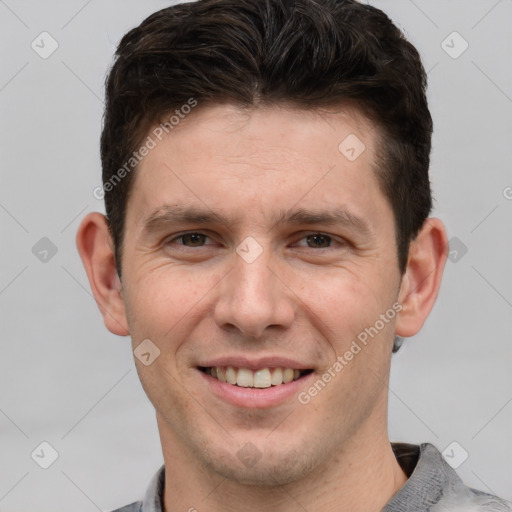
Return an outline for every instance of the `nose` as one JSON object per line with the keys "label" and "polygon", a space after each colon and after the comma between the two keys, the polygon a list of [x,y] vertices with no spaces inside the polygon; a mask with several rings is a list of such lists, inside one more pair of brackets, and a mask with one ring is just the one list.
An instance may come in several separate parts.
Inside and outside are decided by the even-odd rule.
{"label": "nose", "polygon": [[295,314],[295,309],[293,301],[293,294],[287,285],[283,276],[272,268],[278,268],[273,264],[271,270],[272,257],[269,250],[264,250],[258,258],[251,262],[245,260],[235,253],[233,268],[221,282],[218,291],[218,298],[215,305],[214,312],[215,321],[218,326],[225,329],[238,329],[243,335],[256,338],[262,336],[269,327],[286,329],[292,324]]}

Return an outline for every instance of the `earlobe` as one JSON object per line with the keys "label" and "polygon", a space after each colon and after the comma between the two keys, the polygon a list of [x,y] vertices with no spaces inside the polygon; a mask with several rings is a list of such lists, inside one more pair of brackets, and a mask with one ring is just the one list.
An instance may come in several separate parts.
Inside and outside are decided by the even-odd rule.
{"label": "earlobe", "polygon": [[402,306],[395,325],[395,331],[398,336],[405,337],[413,336],[420,330],[433,307],[439,291],[444,268],[448,252],[448,241],[444,226],[440,220],[435,218],[429,218],[425,222],[420,232],[410,245],[407,267],[402,281],[398,299]]}
{"label": "earlobe", "polygon": [[98,306],[103,316],[105,325],[110,332],[121,336],[129,335],[129,331],[124,303],[121,290],[121,283],[116,268],[112,242],[105,216],[96,212],[87,215],[81,223],[77,233],[76,240],[77,248],[85,268],[92,291]]}

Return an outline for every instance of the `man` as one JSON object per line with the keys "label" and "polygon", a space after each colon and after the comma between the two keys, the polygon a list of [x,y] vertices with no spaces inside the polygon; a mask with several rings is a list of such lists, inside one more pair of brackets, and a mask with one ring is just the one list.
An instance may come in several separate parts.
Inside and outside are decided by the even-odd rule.
{"label": "man", "polygon": [[177,5],[155,13],[123,37],[107,81],[106,108],[101,144],[106,213],[89,213],[79,228],[77,244],[106,327],[115,334],[131,336],[140,380],[156,411],[165,464],[153,479],[143,500],[120,511],[328,511],[512,510],[510,503],[466,487],[433,445],[390,444],[387,429],[387,394],[391,355],[401,339],[419,332],[437,297],[449,245],[441,220],[430,218],[431,198],[428,173],[432,123],[425,96],[426,76],[417,52],[381,10],[349,0],[203,0]]}

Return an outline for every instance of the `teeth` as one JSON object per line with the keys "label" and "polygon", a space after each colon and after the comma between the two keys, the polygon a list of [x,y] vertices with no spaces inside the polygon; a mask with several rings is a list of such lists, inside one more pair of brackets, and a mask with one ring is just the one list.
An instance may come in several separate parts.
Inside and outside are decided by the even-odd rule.
{"label": "teeth", "polygon": [[236,384],[241,387],[253,387],[253,383],[254,381],[253,376],[253,372],[252,371],[248,369],[240,368],[238,371],[237,377]]}
{"label": "teeth", "polygon": [[271,383],[273,385],[277,385],[282,384],[283,380],[283,372],[281,368],[276,368],[272,370]]}
{"label": "teeth", "polygon": [[226,376],[226,372],[224,368],[222,367],[216,367],[217,373],[217,379],[221,381],[221,382],[225,382],[227,381]]}
{"label": "teeth", "polygon": [[292,381],[294,376],[294,370],[290,368],[285,368],[283,371],[283,383],[288,383]]}
{"label": "teeth", "polygon": [[255,371],[245,368],[235,368],[231,366],[225,367],[212,367],[206,369],[206,373],[219,380],[234,385],[241,387],[266,388],[288,383],[298,379],[301,375],[301,371],[297,369],[287,368],[272,368],[274,369],[265,368]]}
{"label": "teeth", "polygon": [[226,380],[229,384],[236,385],[237,381],[237,372],[233,367],[229,366],[228,365],[225,372]]}
{"label": "teeth", "polygon": [[271,377],[270,370],[267,368],[254,372],[253,384],[255,388],[267,388],[271,386]]}

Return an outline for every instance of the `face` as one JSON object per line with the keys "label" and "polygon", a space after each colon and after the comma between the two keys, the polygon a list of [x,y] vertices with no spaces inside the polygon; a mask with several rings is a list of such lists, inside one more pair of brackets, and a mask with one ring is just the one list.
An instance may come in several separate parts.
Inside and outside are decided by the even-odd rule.
{"label": "face", "polygon": [[387,383],[395,320],[394,315],[400,284],[392,209],[378,185],[375,170],[377,133],[365,118],[350,108],[330,114],[272,107],[243,112],[234,106],[198,107],[144,158],[134,177],[132,193],[127,207],[122,267],[122,295],[134,348],[147,338],[161,353],[148,367],[136,360],[138,372],[145,390],[156,409],[163,446],[224,477],[252,484],[283,484],[326,468],[340,446],[350,446],[364,431],[366,438],[385,432]]}

